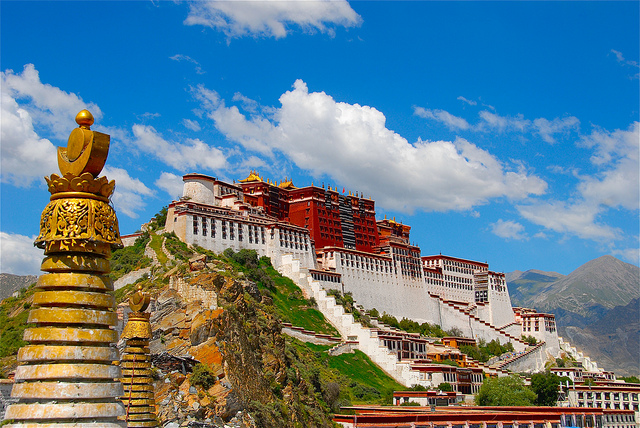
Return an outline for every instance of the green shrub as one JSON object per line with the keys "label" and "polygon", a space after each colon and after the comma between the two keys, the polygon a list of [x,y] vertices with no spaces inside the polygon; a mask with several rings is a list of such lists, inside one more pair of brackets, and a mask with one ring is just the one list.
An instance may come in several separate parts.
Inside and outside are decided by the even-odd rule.
{"label": "green shrub", "polygon": [[206,389],[210,388],[214,385],[217,380],[216,376],[209,366],[205,364],[199,363],[194,366],[190,379],[190,384],[196,386],[200,386]]}
{"label": "green shrub", "polygon": [[177,259],[184,261],[188,261],[193,255],[193,251],[187,246],[187,244],[181,241],[174,232],[169,233],[165,233],[162,235],[165,239],[164,245],[167,251],[171,254]]}

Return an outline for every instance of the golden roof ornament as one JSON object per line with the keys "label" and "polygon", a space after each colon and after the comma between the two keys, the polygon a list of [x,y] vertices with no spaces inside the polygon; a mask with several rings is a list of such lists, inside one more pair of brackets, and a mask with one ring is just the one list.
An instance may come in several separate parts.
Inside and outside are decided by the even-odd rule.
{"label": "golden roof ornament", "polygon": [[126,339],[151,339],[151,328],[149,320],[150,314],[144,312],[148,307],[150,303],[150,296],[142,291],[142,287],[138,284],[138,289],[129,299],[129,306],[132,312],[129,315],[128,321],[123,330],[121,338]]}
{"label": "golden roof ornament", "polygon": [[256,182],[254,181],[262,182],[263,180],[259,175],[257,172],[252,170],[249,174],[247,178],[238,181],[241,183]]}

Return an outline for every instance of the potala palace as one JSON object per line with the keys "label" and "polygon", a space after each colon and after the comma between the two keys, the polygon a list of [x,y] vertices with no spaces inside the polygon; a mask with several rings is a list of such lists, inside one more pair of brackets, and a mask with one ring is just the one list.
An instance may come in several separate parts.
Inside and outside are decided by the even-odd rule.
{"label": "potala palace", "polygon": [[[419,247],[409,244],[410,227],[390,219],[376,220],[374,200],[337,188],[313,186],[297,187],[289,179],[278,183],[266,180],[253,171],[247,178],[232,184],[198,173],[185,174],[182,198],[169,204],[165,232],[174,232],[184,242],[214,251],[253,249],[261,256],[268,256],[279,271],[293,280],[310,297],[315,298],[319,308],[345,338],[354,343],[384,369],[405,385],[420,384],[431,386],[432,374],[416,360],[428,352],[425,340],[404,332],[365,328],[344,311],[326,291],[332,289],[351,293],[359,307],[385,312],[396,317],[437,324],[446,330],[456,328],[467,338],[513,344],[514,357],[486,370],[536,371],[543,369],[546,361],[565,351],[578,359],[586,371],[603,372],[596,364],[558,337],[554,315],[539,313],[531,309],[512,307],[504,274],[489,270],[488,264],[444,255],[422,256]],[[482,368],[479,375],[469,372],[470,393],[482,382]],[[538,343],[533,347],[521,340],[522,335],[535,337]]]}

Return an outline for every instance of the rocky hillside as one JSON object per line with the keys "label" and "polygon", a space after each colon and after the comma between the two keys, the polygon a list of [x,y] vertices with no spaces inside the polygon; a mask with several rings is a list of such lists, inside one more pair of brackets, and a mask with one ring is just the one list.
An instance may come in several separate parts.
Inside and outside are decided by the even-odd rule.
{"label": "rocky hillside", "polygon": [[5,273],[0,273],[0,301],[10,296],[15,292],[32,284],[36,282],[38,276],[32,275],[28,275],[24,276],[16,275]]}
{"label": "rocky hillside", "polygon": [[521,272],[517,271],[507,274],[508,287],[514,305],[534,308],[539,311],[555,314],[560,334],[607,369],[622,375],[638,375],[640,371],[640,349],[638,345],[640,338],[638,303],[640,296],[640,269],[633,265],[623,262],[612,256],[602,256],[583,265],[570,274],[565,276],[552,272],[533,271]]}
{"label": "rocky hillside", "polygon": [[619,375],[640,377],[640,303],[639,299],[635,299],[625,306],[618,306],[606,312],[603,317],[591,324],[582,328],[574,326],[559,326],[559,334],[594,358],[600,366],[613,371]]}
{"label": "rocky hillside", "polygon": [[[291,282],[277,273],[266,258],[258,259],[252,251],[226,252],[224,256],[217,256],[205,251],[207,259],[179,265],[159,282],[146,278],[137,282],[156,296],[156,304],[152,312],[153,339],[150,346],[158,371],[156,395],[161,423],[174,422],[181,425],[191,420],[218,426],[234,419],[241,426],[272,427],[332,427],[331,412],[351,403],[381,404],[390,401],[392,391],[401,387],[370,362],[362,352],[332,356],[327,352],[334,345],[317,345],[301,342],[282,333],[282,322],[298,319],[307,318],[309,329],[330,331],[334,328],[316,317],[319,313]],[[209,374],[211,380],[204,382],[189,367],[196,363]],[[124,299],[127,291],[117,293]]]}
{"label": "rocky hillside", "polygon": [[[173,422],[181,424],[188,420],[201,421],[228,421],[241,411],[248,412],[252,417],[246,416],[245,425],[263,427],[315,426],[320,427],[331,426],[328,409],[300,368],[303,363],[289,350],[278,320],[264,303],[262,295],[253,282],[234,278],[222,270],[199,273],[187,279],[189,287],[211,292],[218,296],[215,310],[203,306],[202,301],[186,298],[167,286],[159,291],[156,308],[152,315],[154,338],[151,348],[156,360],[159,381],[156,386],[156,399],[160,407],[159,418],[162,423]],[[189,363],[183,364],[182,360],[190,360],[204,364],[210,379],[205,381],[189,372]]]}
{"label": "rocky hillside", "polygon": [[[111,266],[119,277],[144,268],[145,274],[114,292],[122,310],[127,313],[126,299],[138,286],[152,295],[151,316],[153,335],[150,345],[153,368],[158,418],[162,426],[257,428],[306,427],[332,427],[332,413],[344,405],[390,403],[392,391],[402,388],[359,351],[335,355],[328,352],[336,345],[327,339],[305,342],[283,334],[283,322],[324,334],[325,338],[336,334],[334,327],[327,323],[312,301],[305,299],[298,287],[274,269],[268,258],[258,258],[254,251],[226,252],[220,256],[200,248],[188,248],[174,236],[152,232],[140,239],[134,249],[117,250]],[[5,299],[0,308],[0,319],[4,320],[0,329],[1,371],[6,376],[16,368],[16,349],[24,344],[21,339],[34,288],[30,287],[18,296]],[[124,340],[117,345],[124,350]]]}

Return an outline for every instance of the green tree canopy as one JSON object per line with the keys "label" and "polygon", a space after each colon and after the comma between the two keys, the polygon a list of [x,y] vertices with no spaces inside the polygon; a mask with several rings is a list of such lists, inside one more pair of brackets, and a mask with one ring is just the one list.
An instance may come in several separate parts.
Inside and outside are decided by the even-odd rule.
{"label": "green tree canopy", "polygon": [[522,378],[511,374],[510,376],[485,379],[476,396],[475,400],[477,405],[484,406],[533,406],[536,399],[536,394],[524,384]]}
{"label": "green tree canopy", "polygon": [[537,397],[534,403],[539,406],[556,406],[558,391],[558,386],[560,382],[560,377],[555,374],[548,372],[544,373],[537,373],[532,375],[531,380],[531,389],[536,393]]}
{"label": "green tree canopy", "polygon": [[438,385],[437,389],[444,392],[449,392],[453,391],[453,388],[451,384],[447,382],[443,382]]}

